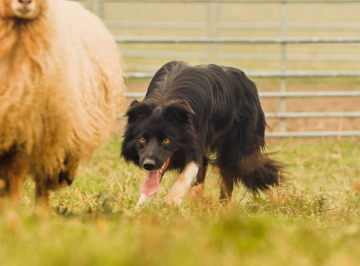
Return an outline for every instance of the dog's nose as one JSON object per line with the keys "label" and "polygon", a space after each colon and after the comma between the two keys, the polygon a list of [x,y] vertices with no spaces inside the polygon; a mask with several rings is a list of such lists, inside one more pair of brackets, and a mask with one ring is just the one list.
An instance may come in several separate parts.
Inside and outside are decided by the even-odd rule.
{"label": "dog's nose", "polygon": [[146,159],[143,164],[143,168],[146,170],[150,171],[155,169],[155,162],[154,160]]}

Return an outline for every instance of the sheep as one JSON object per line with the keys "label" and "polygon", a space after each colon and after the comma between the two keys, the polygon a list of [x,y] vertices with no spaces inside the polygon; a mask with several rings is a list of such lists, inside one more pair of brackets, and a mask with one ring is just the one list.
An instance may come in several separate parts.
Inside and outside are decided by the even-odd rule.
{"label": "sheep", "polygon": [[120,55],[114,39],[101,20],[77,3],[61,0],[0,0],[0,198],[9,198],[11,202],[19,202],[23,183],[26,175],[31,175],[35,182],[35,202],[47,207],[51,191],[71,185],[80,162],[89,159],[94,149],[100,146],[113,132],[116,120],[116,113],[123,110],[123,92],[124,86]]}

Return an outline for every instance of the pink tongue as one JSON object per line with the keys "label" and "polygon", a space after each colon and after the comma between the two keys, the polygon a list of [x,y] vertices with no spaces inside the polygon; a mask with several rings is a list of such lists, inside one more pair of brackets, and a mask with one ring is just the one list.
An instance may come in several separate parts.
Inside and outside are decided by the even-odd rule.
{"label": "pink tongue", "polygon": [[155,170],[157,171],[147,171],[146,174],[145,180],[142,186],[141,190],[142,194],[147,195],[145,196],[149,197],[156,193],[159,189],[160,178],[158,177],[159,175],[159,170]]}

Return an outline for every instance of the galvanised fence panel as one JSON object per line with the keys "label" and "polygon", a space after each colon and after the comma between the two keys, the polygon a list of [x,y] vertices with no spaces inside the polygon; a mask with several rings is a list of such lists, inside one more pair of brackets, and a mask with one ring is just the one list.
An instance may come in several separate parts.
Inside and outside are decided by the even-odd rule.
{"label": "galvanised fence panel", "polygon": [[[360,0],[86,0],[85,6],[100,16],[109,27],[145,28],[162,29],[192,29],[201,30],[206,33],[206,37],[191,38],[181,37],[137,37],[113,36],[118,43],[151,44],[209,44],[216,45],[227,44],[280,45],[280,54],[260,54],[226,53],[216,52],[216,60],[239,60],[244,59],[266,61],[280,61],[280,68],[276,71],[246,72],[249,77],[264,78],[280,78],[280,92],[260,92],[260,98],[279,98],[279,113],[266,113],[267,118],[280,118],[279,132],[266,133],[270,137],[314,137],[337,136],[360,136],[360,131],[339,131],[289,132],[286,128],[286,120],[297,118],[360,118],[360,112],[287,112],[286,101],[289,98],[342,97],[360,97],[360,91],[287,92],[287,78],[342,77],[360,77],[360,71],[289,71],[286,64],[290,61],[337,61],[360,62],[360,54],[352,55],[287,55],[287,45],[306,44],[353,44],[360,47],[360,37],[310,37],[292,38],[287,36],[287,31],[291,29],[322,30],[336,31],[340,33],[345,30],[360,31],[360,23],[333,24],[329,23],[318,24],[314,23],[287,23],[288,5],[295,3],[340,3],[344,4],[351,3],[356,3],[360,4]],[[105,5],[110,2],[175,3],[203,3],[206,7],[206,22],[167,22],[129,21],[119,21],[107,20],[105,16]],[[279,23],[232,23],[220,21],[221,3],[278,3],[281,7]],[[217,33],[224,29],[273,30],[279,30],[281,37],[271,38],[244,38],[212,37],[210,32],[214,22]],[[208,63],[212,62],[209,50],[204,53],[188,52],[121,51],[126,56],[133,57],[176,58],[191,59],[196,58]],[[125,74],[127,78],[151,78],[155,72],[129,72]],[[144,93],[136,92],[128,92],[125,97],[132,98],[144,98]],[[216,19],[212,19],[211,4],[216,4]]]}

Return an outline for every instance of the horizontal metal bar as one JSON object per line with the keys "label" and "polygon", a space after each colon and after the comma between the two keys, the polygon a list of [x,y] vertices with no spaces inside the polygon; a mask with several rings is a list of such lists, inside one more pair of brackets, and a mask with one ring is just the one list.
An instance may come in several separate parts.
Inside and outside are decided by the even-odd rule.
{"label": "horizontal metal bar", "polygon": [[[250,72],[246,73],[248,77],[255,78],[283,78],[283,77],[287,78],[308,77],[308,78],[325,77],[360,77],[360,72],[356,71],[338,72],[301,72],[303,71],[292,72],[288,71],[288,72],[281,73],[283,72]],[[154,75],[154,73],[132,72],[131,73],[127,73],[126,72],[125,77],[130,78],[152,78]]]}
{"label": "horizontal metal bar", "polygon": [[144,98],[146,94],[147,93],[140,92],[126,92],[125,94],[125,98]]}
{"label": "horizontal metal bar", "polygon": [[[287,23],[287,29],[290,30],[360,30],[360,23],[344,23],[340,24],[330,23]],[[221,22],[218,27],[221,29],[230,30],[239,30],[237,29],[246,30],[281,30],[281,23],[248,23],[226,22]]]}
{"label": "horizontal metal bar", "polygon": [[360,118],[360,112],[309,112],[298,112],[290,113],[292,112],[288,112],[286,113],[266,113],[266,118]]}
{"label": "horizontal metal bar", "polygon": [[259,92],[259,96],[262,98],[311,98],[315,98],[320,97],[318,98],[329,97],[360,97],[360,91],[319,91],[317,92]]}
{"label": "horizontal metal bar", "polygon": [[[140,58],[138,57],[151,58],[153,57],[158,58],[170,58],[199,59],[207,59],[207,54],[199,52],[189,52],[167,51],[145,51],[125,50],[121,50],[122,55],[125,57],[129,57]],[[319,61],[342,62],[356,62],[360,61],[360,56],[352,55],[331,55],[329,54],[319,55],[297,54],[289,54],[287,57],[287,61]],[[218,53],[218,59],[223,60],[246,60],[275,61],[279,61],[281,57],[280,54],[254,54],[246,53],[248,54],[234,53]]]}
{"label": "horizontal metal bar", "polygon": [[[184,3],[182,2],[195,3],[356,3],[360,0],[107,0],[104,2],[169,2],[173,3],[175,2]],[[79,1],[81,0],[77,0],[75,1]]]}
{"label": "horizontal metal bar", "polygon": [[130,73],[125,73],[125,78],[152,78],[154,75],[154,73],[137,72],[128,72]]}
{"label": "horizontal metal bar", "polygon": [[171,37],[167,38],[163,37],[127,37],[115,36],[115,41],[119,43],[196,43],[200,44],[221,43],[241,43],[264,44],[299,44],[322,43],[360,43],[360,38],[337,37],[325,38],[314,37],[310,38],[223,38],[209,37],[197,38]]}
{"label": "horizontal metal bar", "polygon": [[[157,21],[130,21],[108,20],[104,20],[105,24],[110,27],[137,28],[164,29],[182,29],[199,30],[203,30],[206,28],[206,24],[202,22],[173,22],[169,21],[165,22]],[[344,23],[340,24],[330,23],[287,23],[287,30],[360,30],[360,24],[356,23]],[[218,29],[233,30],[281,30],[281,24],[277,23],[247,23],[227,22],[223,22],[218,25]]]}
{"label": "horizontal metal bar", "polygon": [[[360,112],[339,112],[333,113],[335,112],[323,113],[319,113],[301,112],[298,112],[294,113],[282,113],[284,114],[278,113],[265,113],[266,118],[269,119],[286,118],[291,119],[310,118],[360,118]],[[122,114],[117,114],[117,118],[122,119],[120,118],[126,117]],[[136,98],[143,98],[144,95],[136,95],[139,96],[143,96],[141,97],[133,97]]]}
{"label": "horizontal metal bar", "polygon": [[110,27],[114,27],[135,28],[139,28],[144,29],[142,28],[153,29],[183,29],[200,30],[204,30],[207,24],[203,23],[197,23],[175,22],[153,22],[149,21],[145,22],[141,21],[124,21],[104,20],[105,24]]}
{"label": "horizontal metal bar", "polygon": [[135,72],[155,73],[159,68],[159,66],[157,65],[144,65],[146,64],[137,65],[136,62],[133,64],[127,64],[124,66],[124,70],[128,73]]}
{"label": "horizontal metal bar", "polygon": [[267,72],[269,73],[261,72],[253,72],[247,73],[248,78],[249,77],[268,78],[280,78],[284,77],[287,78],[306,77],[310,78],[319,77],[360,77],[360,72],[356,71],[340,72],[308,72],[302,71],[292,72],[288,71],[283,73],[279,72]]}
{"label": "horizontal metal bar", "polygon": [[[360,56],[352,55],[321,55],[299,54],[287,54],[287,61],[315,61],[346,62],[356,62],[360,61]],[[263,60],[270,61],[279,61],[281,58],[280,54],[252,54],[246,53],[248,54],[230,53],[219,53],[218,58],[221,60],[258,60],[265,61]]]}
{"label": "horizontal metal bar", "polygon": [[[333,91],[326,92],[328,91],[323,91],[321,92],[259,92],[259,96],[262,98],[315,98],[317,97],[321,98],[326,97],[360,97],[360,91]],[[145,93],[141,92],[129,92],[125,93],[125,98],[141,98],[145,97]],[[356,112],[352,113],[355,114],[359,114]],[[341,117],[341,114],[340,116],[337,117]]]}
{"label": "horizontal metal bar", "polygon": [[206,59],[207,55],[203,53],[191,52],[185,52],[157,51],[145,51],[125,50],[121,50],[121,53],[123,57],[134,57],[155,58],[169,58],[176,59],[174,58],[191,59],[195,59],[193,58],[200,59]]}
{"label": "horizontal metal bar", "polygon": [[319,132],[277,132],[265,133],[266,137],[281,138],[286,138],[290,137],[299,138],[323,137],[339,137],[337,136],[346,137],[351,137],[360,136],[360,131],[321,131]]}

